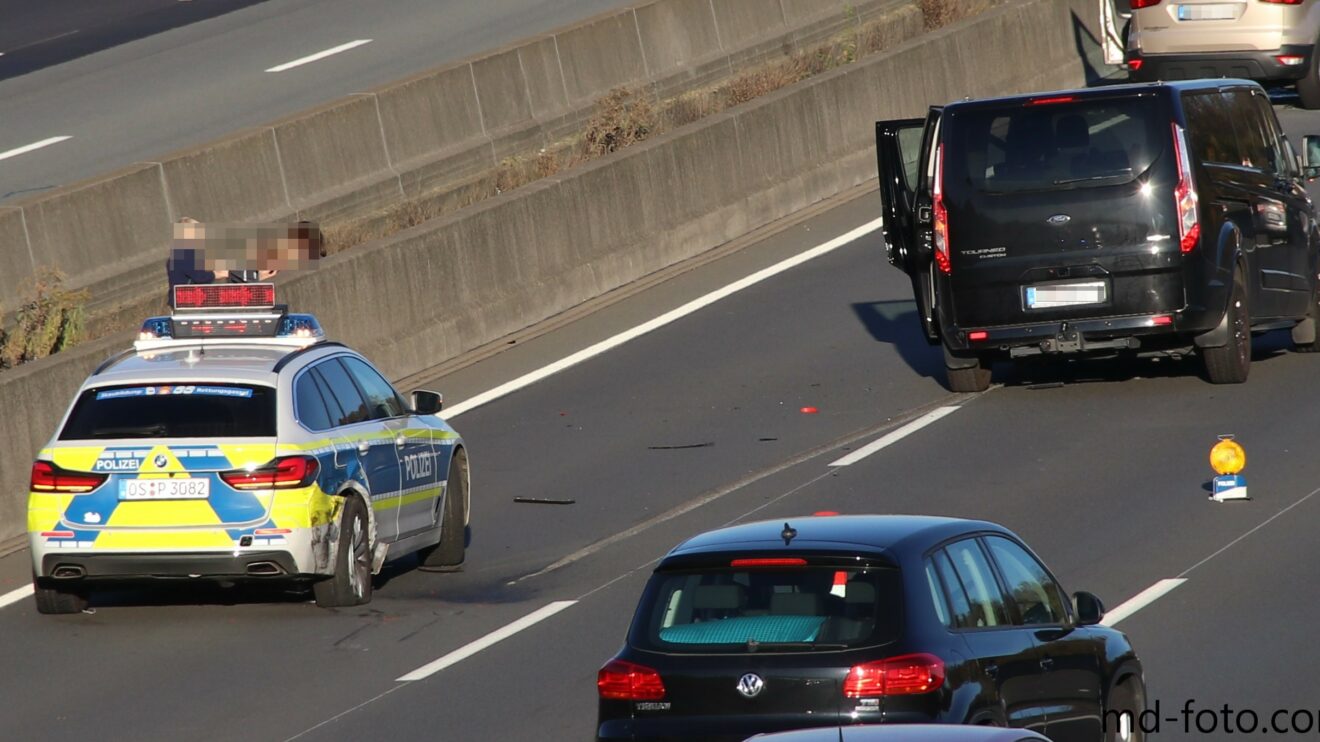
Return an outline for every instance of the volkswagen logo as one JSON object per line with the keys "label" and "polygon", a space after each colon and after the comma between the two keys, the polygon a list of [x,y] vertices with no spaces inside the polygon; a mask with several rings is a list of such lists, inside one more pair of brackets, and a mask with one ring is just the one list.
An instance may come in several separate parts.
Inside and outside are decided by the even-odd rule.
{"label": "volkswagen logo", "polygon": [[747,673],[740,678],[737,685],[737,690],[744,696],[748,698],[756,697],[764,688],[764,681],[760,676],[754,673]]}
{"label": "volkswagen logo", "polygon": [[1056,226],[1060,226],[1070,222],[1071,218],[1068,214],[1057,214],[1047,218],[1047,223]]}

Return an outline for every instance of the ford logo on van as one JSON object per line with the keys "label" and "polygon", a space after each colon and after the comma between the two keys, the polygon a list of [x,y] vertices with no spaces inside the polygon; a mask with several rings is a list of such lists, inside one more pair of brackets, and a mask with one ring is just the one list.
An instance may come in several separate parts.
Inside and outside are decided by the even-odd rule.
{"label": "ford logo on van", "polygon": [[1047,223],[1056,226],[1060,226],[1070,222],[1071,218],[1068,214],[1057,214],[1047,218]]}

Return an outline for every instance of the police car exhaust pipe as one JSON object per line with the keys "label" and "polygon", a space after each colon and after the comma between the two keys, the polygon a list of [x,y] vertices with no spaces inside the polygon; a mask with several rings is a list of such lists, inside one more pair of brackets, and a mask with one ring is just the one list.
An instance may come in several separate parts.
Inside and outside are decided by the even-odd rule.
{"label": "police car exhaust pipe", "polygon": [[272,562],[256,562],[252,563],[247,566],[247,574],[257,576],[276,576],[284,574],[283,568]]}
{"label": "police car exhaust pipe", "polygon": [[85,576],[85,572],[84,567],[72,565],[59,565],[52,572],[52,577],[58,579],[71,579],[80,578]]}

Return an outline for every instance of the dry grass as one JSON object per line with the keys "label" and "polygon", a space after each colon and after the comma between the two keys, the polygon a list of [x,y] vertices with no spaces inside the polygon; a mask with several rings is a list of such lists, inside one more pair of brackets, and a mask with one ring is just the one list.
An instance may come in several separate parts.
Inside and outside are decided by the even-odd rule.
{"label": "dry grass", "polygon": [[26,289],[23,301],[13,314],[13,321],[0,330],[0,368],[6,369],[56,353],[81,341],[86,319],[86,303],[89,297],[87,290],[71,291],[63,286],[64,275],[54,268],[41,268]]}
{"label": "dry grass", "polygon": [[646,139],[657,129],[657,118],[655,110],[648,98],[641,90],[617,88],[598,101],[596,112],[587,123],[582,136],[584,157],[590,159],[606,155]]}

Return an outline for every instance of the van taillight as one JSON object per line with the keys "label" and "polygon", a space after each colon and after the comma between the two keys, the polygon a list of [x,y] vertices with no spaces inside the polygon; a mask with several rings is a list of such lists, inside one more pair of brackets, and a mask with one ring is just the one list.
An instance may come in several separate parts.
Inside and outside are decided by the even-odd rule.
{"label": "van taillight", "polygon": [[945,664],[939,657],[925,652],[900,656],[853,666],[844,681],[844,696],[851,698],[922,694],[934,691],[942,687],[945,677]]}
{"label": "van taillight", "polygon": [[1130,0],[1130,8],[1134,10],[1155,6],[1159,4],[1162,0]]}
{"label": "van taillight", "polygon": [[228,486],[241,490],[254,490],[295,488],[308,486],[316,479],[319,472],[319,462],[315,457],[299,455],[278,458],[259,468],[252,470],[239,469],[220,473],[220,477]]}
{"label": "van taillight", "polygon": [[598,671],[598,691],[600,698],[607,699],[642,701],[663,699],[666,692],[663,682],[658,672],[648,667],[614,658]]}
{"label": "van taillight", "polygon": [[935,178],[932,192],[933,202],[933,225],[934,259],[940,271],[950,275],[952,267],[949,248],[948,219],[943,197],[943,145],[939,144],[936,153]]}
{"label": "van taillight", "polygon": [[1196,247],[1200,236],[1200,227],[1198,219],[1198,195],[1196,190],[1184,131],[1176,122],[1173,126],[1174,143],[1179,174],[1179,179],[1175,191],[1175,198],[1177,206],[1180,247],[1182,253],[1189,253]]}
{"label": "van taillight", "polygon": [[107,474],[67,471],[47,461],[35,461],[32,466],[30,480],[30,491],[39,492],[84,493],[92,491],[103,484],[109,478]]}

